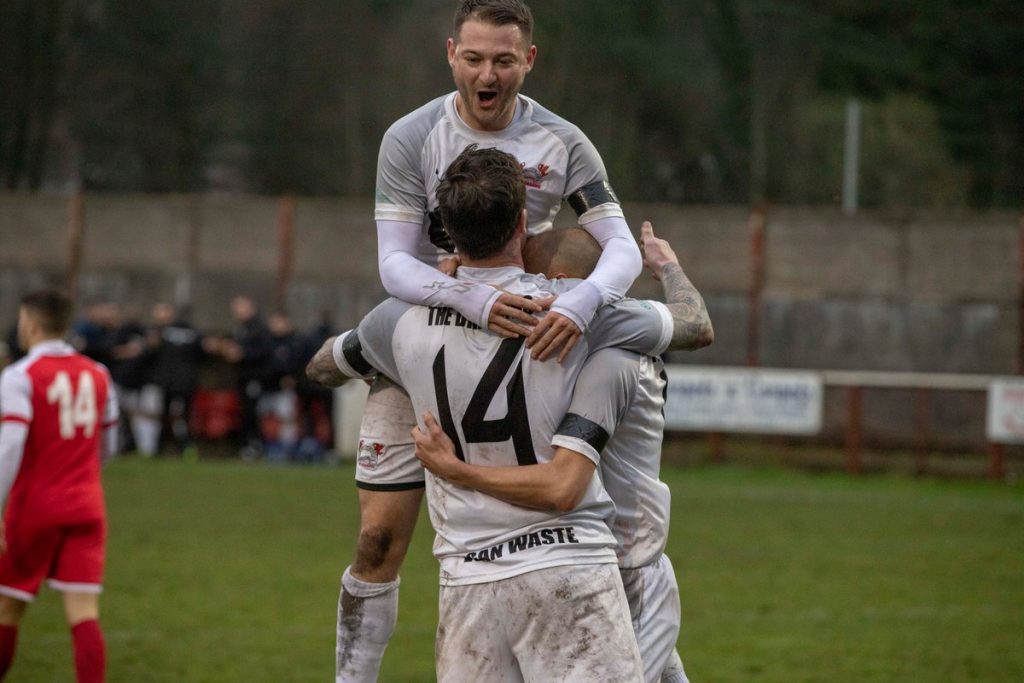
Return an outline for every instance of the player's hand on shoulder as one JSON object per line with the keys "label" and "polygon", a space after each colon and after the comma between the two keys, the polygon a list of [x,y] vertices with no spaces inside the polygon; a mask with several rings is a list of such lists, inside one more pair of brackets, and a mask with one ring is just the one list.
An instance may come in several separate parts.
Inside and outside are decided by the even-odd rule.
{"label": "player's hand on shoulder", "polygon": [[437,268],[445,275],[449,277],[455,277],[459,266],[461,265],[461,260],[458,255],[453,256],[442,259]]}
{"label": "player's hand on shoulder", "polygon": [[641,248],[644,264],[651,272],[655,279],[659,280],[664,266],[668,264],[678,264],[678,259],[668,242],[655,236],[652,224],[646,220],[641,226]]}
{"label": "player's hand on shoulder", "polygon": [[426,469],[438,476],[445,478],[451,467],[459,462],[456,456],[453,443],[440,426],[432,414],[428,410],[423,416],[425,430],[421,430],[418,426],[411,430],[415,446],[415,454]]}
{"label": "player's hand on shoulder", "polygon": [[534,314],[543,310],[543,305],[537,301],[512,294],[503,291],[492,307],[488,320],[488,329],[493,332],[505,338],[512,338],[530,335],[532,329],[539,321]]}
{"label": "player's hand on shoulder", "polygon": [[556,354],[559,363],[563,362],[575,346],[582,334],[582,330],[568,317],[556,312],[549,312],[531,334],[527,340],[526,345],[534,359],[544,361]]}

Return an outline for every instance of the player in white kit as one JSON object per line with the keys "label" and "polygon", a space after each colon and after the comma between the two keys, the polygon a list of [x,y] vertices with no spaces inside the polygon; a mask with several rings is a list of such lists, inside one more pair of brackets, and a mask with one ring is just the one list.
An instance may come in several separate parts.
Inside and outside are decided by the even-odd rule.
{"label": "player in white kit", "polygon": [[[438,675],[440,680],[641,680],[642,673],[620,580],[608,582],[607,564],[615,562],[614,539],[605,523],[612,506],[595,476],[593,461],[577,455],[571,472],[577,488],[569,512],[551,512],[512,505],[432,476],[426,480],[430,513],[437,535],[435,553],[441,563],[441,619],[438,632]],[[418,414],[436,414],[464,462],[511,469],[555,461],[560,455],[548,442],[568,406],[575,378],[589,352],[616,344],[654,355],[671,347],[678,324],[669,308],[655,302],[624,301],[604,307],[564,362],[543,364],[525,353],[523,339],[502,339],[444,307],[419,307],[392,299],[377,308],[355,330],[339,337],[317,354],[310,366],[311,377],[333,384],[343,376],[366,377],[379,370],[408,389]],[[458,272],[461,283],[486,282],[523,296],[539,297],[568,290],[577,283],[563,283],[523,273],[520,247],[525,235],[525,210],[501,215],[493,207],[521,207],[523,190],[513,157],[495,150],[467,150],[449,169],[439,192],[444,223],[462,251],[465,264]]]}
{"label": "player in white kit", "polygon": [[[457,91],[432,101],[396,122],[383,137],[378,161],[375,216],[377,222],[379,271],[387,293],[412,303],[450,307],[467,321],[509,337],[529,335],[526,344],[541,360],[555,353],[567,354],[600,305],[620,299],[642,268],[640,256],[596,148],[577,127],[519,93],[538,52],[532,42],[532,15],[522,0],[462,0],[457,8],[447,53]],[[527,189],[527,229],[531,233],[549,230],[564,199],[575,209],[579,221],[601,244],[604,252],[596,269],[585,283],[560,295],[542,321],[534,316],[543,306],[486,284],[453,280],[435,268],[455,251],[440,222],[435,194],[443,169],[469,144],[500,148],[518,157]],[[415,421],[407,395],[383,377],[372,386],[360,431],[356,475],[362,513],[355,562],[344,571],[338,609],[337,681],[374,681],[397,617],[398,573],[412,535],[424,486],[423,471],[413,453],[409,433]]]}
{"label": "player in white kit", "polygon": [[[617,541],[617,555],[647,682],[683,683],[687,681],[682,662],[675,650],[680,621],[679,590],[671,563],[664,551],[667,539],[670,509],[670,490],[659,478],[664,419],[665,378],[662,360],[617,348],[607,348],[591,354],[578,377],[571,406],[551,443],[581,454],[599,463],[602,482],[616,507],[612,529]],[[467,466],[457,460],[444,433],[428,424],[428,431],[417,436],[417,454],[430,472],[514,503],[531,506],[548,505],[548,489],[562,476],[555,466],[499,469]],[[562,231],[531,239],[525,251],[527,268],[557,277],[581,277],[592,267],[597,247],[588,236],[577,231]],[[685,278],[674,253],[665,241],[655,237],[649,222],[642,227],[642,243],[646,264],[663,283],[668,302],[700,297]],[[710,321],[702,318],[693,329],[691,348],[699,348],[714,341]]]}

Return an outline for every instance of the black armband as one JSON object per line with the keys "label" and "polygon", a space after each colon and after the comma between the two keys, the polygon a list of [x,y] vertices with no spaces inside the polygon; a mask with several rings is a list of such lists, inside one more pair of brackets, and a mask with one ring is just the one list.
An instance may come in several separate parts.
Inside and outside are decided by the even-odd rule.
{"label": "black armband", "polygon": [[567,197],[568,202],[579,217],[594,207],[607,203],[620,203],[610,184],[606,181],[596,181],[581,188]]}
{"label": "black armband", "polygon": [[349,366],[358,373],[365,376],[375,373],[375,369],[364,357],[362,353],[362,347],[356,330],[354,330],[345,337],[342,346],[342,351],[345,359]]}
{"label": "black armband", "polygon": [[572,413],[567,413],[555,434],[579,439],[587,443],[599,453],[603,450],[610,437],[607,431],[600,425],[579,415]]}

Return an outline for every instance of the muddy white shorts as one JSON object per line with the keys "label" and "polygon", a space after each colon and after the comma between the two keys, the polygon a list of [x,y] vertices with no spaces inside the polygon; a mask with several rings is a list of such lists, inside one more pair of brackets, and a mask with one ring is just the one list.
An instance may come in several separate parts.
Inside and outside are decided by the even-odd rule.
{"label": "muddy white shorts", "polygon": [[439,620],[435,650],[438,683],[464,683],[468,681],[560,683],[607,681],[630,683],[642,681],[642,667],[618,570],[614,563],[549,567],[491,583],[440,587]]}
{"label": "muddy white shorts", "polygon": [[409,396],[403,389],[379,374],[371,386],[363,414],[357,451],[356,474],[357,488],[375,491],[398,491],[425,487],[424,469],[416,457],[411,432],[416,425],[415,413]]}
{"label": "muddy white shorts", "polygon": [[678,586],[673,567],[668,557],[663,554],[658,560],[648,565],[633,569],[621,569],[620,571],[644,668],[644,680],[648,683],[659,681],[675,650],[679,632],[681,612]]}

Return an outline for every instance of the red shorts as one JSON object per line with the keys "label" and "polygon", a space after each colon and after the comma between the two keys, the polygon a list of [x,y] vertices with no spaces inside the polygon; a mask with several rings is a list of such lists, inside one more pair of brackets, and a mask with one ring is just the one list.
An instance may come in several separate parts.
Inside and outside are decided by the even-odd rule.
{"label": "red shorts", "polygon": [[0,593],[31,603],[45,578],[54,590],[68,592],[101,593],[105,555],[106,525],[104,519],[77,525],[37,527],[31,524],[7,524],[7,552],[0,556]]}

